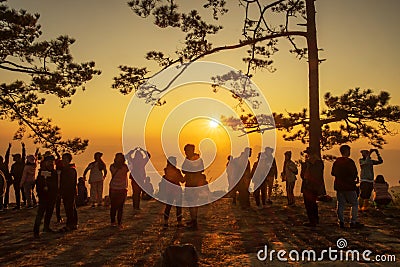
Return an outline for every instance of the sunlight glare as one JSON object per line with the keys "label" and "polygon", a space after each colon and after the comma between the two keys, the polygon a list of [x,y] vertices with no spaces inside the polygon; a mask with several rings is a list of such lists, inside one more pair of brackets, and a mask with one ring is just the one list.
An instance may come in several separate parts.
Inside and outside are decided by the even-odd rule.
{"label": "sunlight glare", "polygon": [[217,124],[219,123],[214,120],[210,120],[209,125],[210,128],[214,128],[218,127],[219,124]]}

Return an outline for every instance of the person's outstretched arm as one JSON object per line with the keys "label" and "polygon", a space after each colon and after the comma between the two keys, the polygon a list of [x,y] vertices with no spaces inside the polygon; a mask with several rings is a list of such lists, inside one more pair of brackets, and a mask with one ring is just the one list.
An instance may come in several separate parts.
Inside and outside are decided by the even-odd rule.
{"label": "person's outstretched arm", "polygon": [[25,161],[26,156],[26,152],[25,145],[22,141],[21,143],[22,147],[22,161]]}

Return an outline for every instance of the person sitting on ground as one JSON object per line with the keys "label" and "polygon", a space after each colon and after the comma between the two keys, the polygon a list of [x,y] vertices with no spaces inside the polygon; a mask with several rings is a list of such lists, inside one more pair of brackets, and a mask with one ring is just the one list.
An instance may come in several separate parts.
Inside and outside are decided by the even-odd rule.
{"label": "person sitting on ground", "polygon": [[388,190],[389,189],[389,185],[388,184],[385,180],[383,175],[377,175],[377,176],[374,183],[374,201],[376,205],[377,208],[381,208],[386,207],[391,201],[392,203],[392,197]]}
{"label": "person sitting on ground", "polygon": [[78,207],[87,205],[89,201],[88,198],[88,191],[85,183],[85,179],[82,177],[81,176],[78,180],[77,189],[78,187],[78,194],[76,202],[76,204]]}
{"label": "person sitting on ground", "polygon": [[154,190],[153,186],[150,181],[150,177],[148,176],[147,176],[144,181],[142,194],[141,196],[142,200],[146,200],[144,201],[151,200],[152,198],[153,193],[154,195]]}

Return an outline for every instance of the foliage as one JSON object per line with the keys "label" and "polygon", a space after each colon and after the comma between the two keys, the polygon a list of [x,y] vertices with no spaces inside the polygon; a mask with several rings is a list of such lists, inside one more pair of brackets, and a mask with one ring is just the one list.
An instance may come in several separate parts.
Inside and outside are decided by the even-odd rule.
{"label": "foliage", "polygon": [[272,196],[276,197],[280,197],[285,195],[284,194],[282,183],[281,185],[275,178],[274,183],[272,189]]}
{"label": "foliage", "polygon": [[[362,137],[367,138],[372,145],[380,149],[385,142],[384,135],[395,134],[388,127],[391,122],[398,123],[400,118],[399,107],[389,105],[390,94],[385,92],[375,95],[369,90],[352,89],[340,96],[325,95],[326,110],[319,112],[318,63],[325,61],[319,59],[316,38],[314,0],[277,0],[273,1],[247,0],[237,0],[243,11],[243,26],[238,43],[214,45],[210,40],[223,29],[222,25],[215,24],[221,16],[228,13],[227,2],[222,0],[212,0],[204,1],[203,8],[198,8],[185,13],[179,7],[174,0],[132,0],[127,3],[136,15],[145,18],[152,17],[155,25],[161,28],[169,27],[178,29],[185,34],[185,40],[182,46],[173,52],[173,56],[167,56],[165,51],[149,51],[146,56],[147,60],[157,62],[158,72],[153,73],[146,67],[138,67],[120,66],[121,74],[114,78],[113,88],[126,95],[135,90],[138,97],[145,98],[148,103],[159,104],[165,103],[156,98],[164,89],[149,85],[142,86],[150,79],[168,67],[181,64],[189,64],[206,56],[224,51],[247,47],[247,56],[243,58],[247,70],[242,73],[228,73],[224,76],[214,78],[213,91],[228,82],[237,84],[231,95],[242,105],[244,99],[248,100],[254,97],[254,92],[248,85],[248,79],[259,69],[266,69],[273,72],[273,55],[279,51],[278,46],[280,40],[285,39],[292,45],[290,52],[300,59],[307,59],[309,66],[309,84],[310,108],[296,113],[275,113],[271,115],[266,114],[255,117],[244,113],[239,119],[222,117],[223,123],[235,130],[239,130],[246,134],[277,129],[285,132],[284,139],[288,141],[299,140],[314,150],[320,148],[328,150],[337,145],[354,141]],[[201,11],[212,10],[213,23],[209,23],[200,15]],[[307,47],[299,47],[296,37],[306,38]],[[256,109],[259,102],[249,101]]]}
{"label": "foliage", "polygon": [[[330,150],[333,146],[355,141],[360,138],[367,138],[372,146],[380,148],[386,143],[384,136],[397,133],[390,129],[390,123],[400,123],[400,107],[396,105],[389,105],[390,94],[384,91],[374,95],[372,89],[362,90],[359,88],[349,90],[341,96],[334,96],[329,93],[326,94],[324,98],[326,109],[321,112],[321,124],[322,128],[321,147],[324,150]],[[309,121],[307,109],[297,113],[274,113],[273,116],[262,115],[254,116],[252,114],[242,115],[240,119],[231,117],[221,117],[221,121],[227,126],[235,130],[241,131],[245,134],[256,132],[262,132],[276,128],[277,129],[284,132],[283,138],[287,141],[300,141],[306,145],[308,143],[309,129]]]}
{"label": "foliage", "polygon": [[[33,138],[35,144],[40,144],[46,148],[77,153],[81,152],[88,146],[88,141],[77,138],[69,140],[62,140],[60,128],[52,124],[51,119],[44,118],[39,115],[39,107],[45,103],[45,97],[51,95],[58,98],[62,108],[71,103],[71,97],[76,93],[77,89],[85,89],[84,84],[95,76],[100,74],[99,70],[94,69],[95,62],[75,63],[70,52],[70,46],[76,41],[68,36],[60,36],[53,40],[38,41],[41,35],[41,27],[38,23],[39,14],[31,14],[24,10],[10,9],[6,4],[2,3],[0,7],[0,69],[10,73],[17,73],[25,75],[23,79],[8,83],[0,83],[0,119],[19,123],[20,128],[15,135],[15,139],[21,139],[29,128],[30,132],[29,137]],[[6,0],[0,0],[0,2],[6,2]]]}

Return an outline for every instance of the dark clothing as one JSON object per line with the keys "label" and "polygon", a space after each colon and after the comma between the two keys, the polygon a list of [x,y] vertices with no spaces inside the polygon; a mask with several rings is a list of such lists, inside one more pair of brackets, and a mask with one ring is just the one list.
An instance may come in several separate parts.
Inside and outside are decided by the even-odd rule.
{"label": "dark clothing", "polygon": [[70,165],[62,168],[60,176],[60,193],[63,197],[65,196],[69,197],[74,196],[74,198],[77,194],[77,190],[76,188],[77,182],[77,173],[75,167],[75,165],[71,164]]}
{"label": "dark clothing", "polygon": [[269,170],[269,173],[266,175],[270,177],[274,177],[276,178],[278,173],[277,166],[275,159],[275,157],[272,162],[272,164]]}
{"label": "dark clothing", "polygon": [[[172,205],[168,204],[167,203],[164,211],[164,220],[168,221],[169,220],[170,212],[172,208]],[[180,222],[181,222],[183,217],[182,212],[182,207],[178,206],[176,206],[176,211],[177,221]]]}
{"label": "dark clothing", "polygon": [[37,215],[35,221],[34,228],[34,232],[37,236],[39,234],[39,230],[41,222],[44,216],[44,229],[50,229],[50,223],[54,208],[55,203],[55,199],[47,199],[46,202],[43,198],[42,201],[39,197],[39,205]]}
{"label": "dark clothing", "polygon": [[78,221],[75,199],[77,194],[76,186],[77,182],[77,173],[74,165],[70,163],[70,165],[62,168],[60,176],[60,194],[62,198],[64,205],[64,209],[67,217],[66,226],[71,229],[76,228]]}
{"label": "dark clothing", "polygon": [[356,187],[358,173],[357,168],[354,161],[347,157],[338,157],[333,164],[331,174],[335,177],[334,186],[334,190],[339,191],[353,191],[357,190],[357,185]]}
{"label": "dark clothing", "polygon": [[36,182],[36,189],[39,200],[39,206],[38,211],[35,222],[34,229],[34,234],[39,234],[39,230],[41,221],[45,216],[44,223],[44,229],[49,229],[51,217],[52,216],[58,192],[58,176],[56,171],[52,170],[48,171],[49,170],[40,169]]}
{"label": "dark clothing", "polygon": [[132,176],[130,176],[132,189],[132,197],[133,207],[135,210],[139,210],[140,208],[140,202],[142,190],[141,188],[136,181]]}
{"label": "dark clothing", "polygon": [[88,192],[87,188],[85,184],[85,181],[81,180],[78,183],[77,187],[78,189],[78,193],[76,201],[76,204],[79,208],[79,206],[83,206],[87,204],[88,202]]}
{"label": "dark clothing", "polygon": [[[267,184],[267,180],[265,179],[262,183],[254,192],[254,196],[256,203],[257,206],[260,206],[261,203],[264,205],[266,204],[266,194]],[[261,201],[260,200],[260,195],[261,197]]]}
{"label": "dark clothing", "polygon": [[185,181],[183,176],[180,170],[171,164],[167,164],[166,168],[164,170],[165,175],[162,177],[174,185],[168,183],[164,186],[166,190],[165,195],[167,203],[164,212],[164,221],[168,221],[173,202],[174,204],[175,202],[177,221],[181,223],[183,217],[182,212],[182,190],[180,184]]}
{"label": "dark clothing", "polygon": [[110,209],[110,213],[111,223],[115,223],[115,217],[117,214],[117,220],[119,225],[123,224],[122,223],[123,208],[126,198],[127,194],[127,190],[123,189],[120,189],[116,190],[110,189],[109,193],[110,199],[111,208]]}
{"label": "dark clothing", "polygon": [[61,213],[61,205],[62,197],[59,193],[56,198],[55,208],[56,210],[56,217],[58,222],[60,222],[62,220]]}
{"label": "dark clothing", "polygon": [[239,202],[242,207],[249,207],[250,205],[250,199],[249,186],[251,179],[251,170],[249,161],[247,161],[247,163],[246,168],[242,177],[239,182]]}
{"label": "dark clothing", "polygon": [[314,225],[319,223],[318,208],[317,200],[318,196],[324,193],[324,180],[323,176],[324,170],[324,165],[322,160],[319,159],[313,162],[309,160],[302,164],[301,175],[302,181],[301,192],[303,193],[304,203],[307,213],[308,218],[310,223]]}
{"label": "dark clothing", "polygon": [[319,222],[318,208],[317,199],[318,196],[314,193],[309,191],[305,191],[303,194],[304,202],[308,218],[310,223],[313,224],[318,224]]}
{"label": "dark clothing", "polygon": [[374,186],[374,184],[369,182],[362,181],[360,184],[360,192],[361,190],[360,197],[363,199],[370,199]]}
{"label": "dark clothing", "polygon": [[323,176],[324,170],[324,165],[322,160],[317,160],[313,163],[312,164],[309,160],[302,164],[301,174],[300,175],[302,179],[303,179],[301,188],[301,192],[304,193],[305,191],[314,193],[318,196],[323,194],[325,190],[324,187],[324,180]]}
{"label": "dark clothing", "polygon": [[21,160],[16,161],[12,164],[11,168],[10,173],[13,179],[13,184],[15,193],[16,203],[16,207],[19,208],[20,206],[21,199],[21,195],[22,193],[22,198],[24,202],[26,201],[25,194],[24,196],[23,188],[20,187],[20,183],[22,178],[23,172],[25,165],[25,160],[26,154],[24,146],[22,149],[22,156]]}

